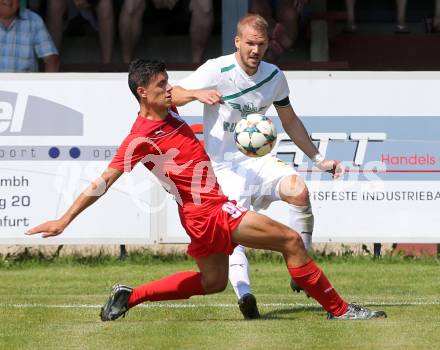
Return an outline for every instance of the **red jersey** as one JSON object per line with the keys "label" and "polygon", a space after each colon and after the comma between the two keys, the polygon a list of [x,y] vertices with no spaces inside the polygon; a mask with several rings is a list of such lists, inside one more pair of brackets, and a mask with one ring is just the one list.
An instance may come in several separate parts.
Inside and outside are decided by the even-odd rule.
{"label": "red jersey", "polygon": [[207,201],[228,201],[219,188],[209,157],[189,126],[175,112],[171,111],[163,121],[154,121],[138,115],[129,135],[125,138],[109,166],[120,171],[131,171],[138,162],[142,162],[159,180],[165,189],[174,196],[178,204],[185,209],[194,206],[205,205]]}
{"label": "red jersey", "polygon": [[189,126],[171,110],[164,121],[155,121],[147,119],[139,115],[136,120],[129,135],[125,138],[109,166],[120,171],[131,171],[138,162],[142,162],[148,169],[154,173],[168,192],[174,195],[179,207],[179,213],[182,224],[191,239],[191,243],[188,247],[188,253],[196,259],[220,252],[231,255],[236,245],[232,239],[232,233],[239,224],[247,210],[237,206],[222,193],[213,171],[209,157]]}

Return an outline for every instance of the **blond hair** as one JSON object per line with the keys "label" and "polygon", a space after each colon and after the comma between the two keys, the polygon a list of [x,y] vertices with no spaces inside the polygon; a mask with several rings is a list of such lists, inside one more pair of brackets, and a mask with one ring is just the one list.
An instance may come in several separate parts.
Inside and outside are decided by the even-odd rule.
{"label": "blond hair", "polygon": [[245,16],[241,17],[237,24],[237,31],[236,35],[241,36],[244,29],[244,27],[250,27],[254,29],[267,35],[268,29],[268,22],[261,16],[257,14],[246,14]]}

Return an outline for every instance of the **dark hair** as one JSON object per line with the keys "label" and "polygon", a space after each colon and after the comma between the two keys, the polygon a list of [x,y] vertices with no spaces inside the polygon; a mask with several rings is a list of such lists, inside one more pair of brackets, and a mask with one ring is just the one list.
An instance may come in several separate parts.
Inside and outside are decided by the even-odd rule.
{"label": "dark hair", "polygon": [[165,72],[166,68],[164,63],[159,61],[154,60],[134,59],[129,65],[128,84],[130,89],[138,101],[140,100],[137,93],[137,89],[140,85],[144,87],[148,85],[153,77],[157,75],[158,73]]}

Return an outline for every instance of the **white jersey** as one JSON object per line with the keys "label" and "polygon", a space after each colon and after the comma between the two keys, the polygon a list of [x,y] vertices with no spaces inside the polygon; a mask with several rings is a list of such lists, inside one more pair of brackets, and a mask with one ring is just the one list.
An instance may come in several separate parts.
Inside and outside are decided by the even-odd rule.
{"label": "white jersey", "polygon": [[235,53],[209,60],[201,66],[192,74],[177,84],[186,89],[215,89],[222,94],[224,103],[213,106],[204,105],[204,137],[205,147],[213,163],[215,168],[221,168],[223,162],[236,161],[248,158],[239,151],[234,143],[234,131],[237,122],[248,114],[257,112],[264,114],[274,101],[280,101],[289,96],[289,90],[286,78],[280,68],[266,62],[261,62],[257,71],[253,76],[247,75],[241,68],[236,60]]}

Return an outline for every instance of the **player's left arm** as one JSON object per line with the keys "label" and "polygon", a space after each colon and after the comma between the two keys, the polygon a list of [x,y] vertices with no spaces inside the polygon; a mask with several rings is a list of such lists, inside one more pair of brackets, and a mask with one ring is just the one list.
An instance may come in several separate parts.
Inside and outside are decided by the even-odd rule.
{"label": "player's left arm", "polygon": [[222,95],[217,89],[219,81],[221,80],[221,69],[219,65],[218,59],[210,59],[200,66],[196,70],[173,87],[172,94],[173,103],[177,106],[181,106],[193,101],[198,101],[205,104],[214,105],[218,103],[222,103]]}
{"label": "player's left arm", "polygon": [[291,139],[314,163],[320,170],[332,173],[336,179],[337,178],[343,175],[345,171],[345,167],[339,160],[328,160],[323,158],[316,147],[311,140],[307,131],[301,120],[297,116],[290,103],[287,96],[285,100],[273,103],[276,109],[282,123],[284,129]]}
{"label": "player's left arm", "polygon": [[210,105],[214,105],[218,103],[222,103],[222,95],[218,91],[213,89],[209,89],[189,90],[179,86],[174,86],[172,90],[172,97],[173,103],[177,106],[182,106],[190,102],[194,101],[198,101],[202,103]]}

